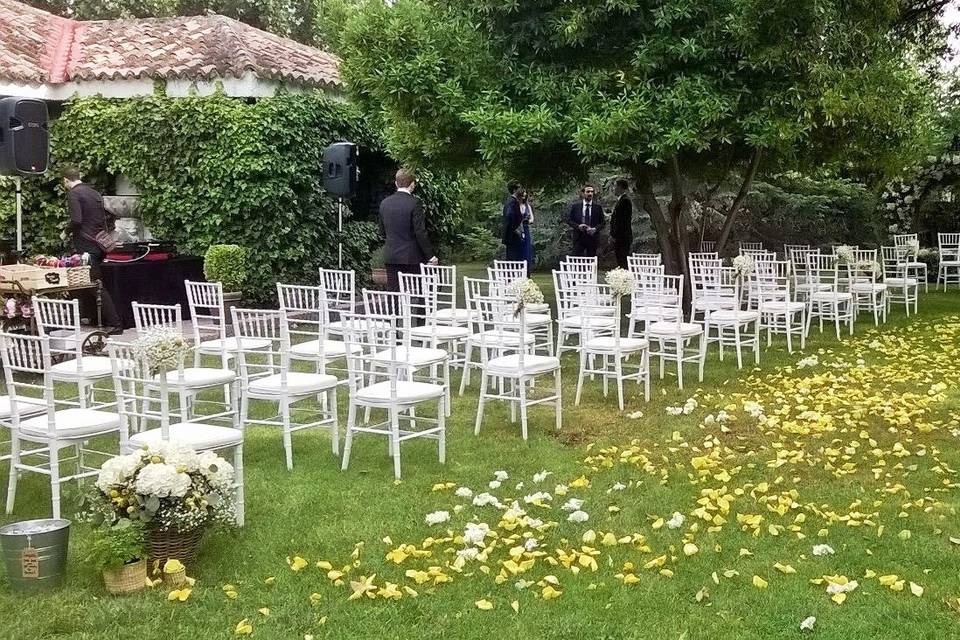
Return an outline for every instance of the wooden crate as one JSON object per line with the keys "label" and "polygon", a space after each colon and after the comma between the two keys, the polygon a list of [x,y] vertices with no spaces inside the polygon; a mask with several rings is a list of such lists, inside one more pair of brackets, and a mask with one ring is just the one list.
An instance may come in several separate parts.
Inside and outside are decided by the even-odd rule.
{"label": "wooden crate", "polygon": [[30,290],[68,286],[68,270],[64,268],[48,268],[22,264],[0,266],[0,280],[18,282],[23,289]]}

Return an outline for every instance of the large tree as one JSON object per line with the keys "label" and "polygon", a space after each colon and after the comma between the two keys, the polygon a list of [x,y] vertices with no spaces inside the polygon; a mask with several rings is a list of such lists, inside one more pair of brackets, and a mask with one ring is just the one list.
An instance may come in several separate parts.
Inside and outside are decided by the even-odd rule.
{"label": "large tree", "polygon": [[[685,271],[689,218],[685,204],[692,192],[706,192],[732,180],[734,194],[719,241],[723,245],[754,179],[760,171],[815,164],[854,164],[862,171],[882,174],[918,152],[932,117],[932,84],[920,69],[945,33],[934,25],[943,5],[929,0],[533,0],[397,0],[394,4],[371,0],[349,21],[343,44],[344,74],[356,97],[382,117],[393,156],[430,165],[464,166],[497,164],[513,175],[533,181],[581,175],[593,165],[614,163],[635,179],[639,200],[657,232],[665,263],[674,272]],[[659,185],[668,185],[669,203],[665,208],[657,196]]]}

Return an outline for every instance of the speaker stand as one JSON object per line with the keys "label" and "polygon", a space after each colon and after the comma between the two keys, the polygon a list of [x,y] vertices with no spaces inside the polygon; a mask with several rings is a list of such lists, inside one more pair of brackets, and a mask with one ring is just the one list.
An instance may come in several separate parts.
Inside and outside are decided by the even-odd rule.
{"label": "speaker stand", "polygon": [[342,197],[338,197],[338,269],[343,270],[343,253],[342,255],[343,248],[342,244],[343,212],[343,201]]}
{"label": "speaker stand", "polygon": [[23,248],[22,225],[22,178],[18,176],[15,179],[16,221],[16,244],[17,252],[22,254]]}

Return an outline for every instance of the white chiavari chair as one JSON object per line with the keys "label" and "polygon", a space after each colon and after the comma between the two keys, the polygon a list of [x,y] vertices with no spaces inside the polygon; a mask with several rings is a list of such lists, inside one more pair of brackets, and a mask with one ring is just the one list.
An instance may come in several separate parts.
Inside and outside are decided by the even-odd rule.
{"label": "white chiavari chair", "polygon": [[[676,364],[678,387],[683,390],[683,365],[688,362],[698,362],[699,379],[702,383],[706,351],[705,333],[701,324],[683,322],[683,276],[671,275],[662,275],[660,279],[659,291],[651,296],[658,301],[663,311],[663,319],[653,322],[648,322],[645,327],[644,336],[649,344],[649,358],[659,358],[659,366],[660,380],[664,377],[665,362],[669,360]],[[698,346],[695,350],[689,346],[694,339],[698,339]]]}
{"label": "white chiavari chair", "polygon": [[[130,436],[122,452],[127,453],[145,446],[168,442],[188,447],[198,453],[209,451],[231,451],[235,477],[234,484],[237,500],[237,525],[244,526],[243,444],[244,435],[237,404],[238,390],[229,395],[232,399],[222,412],[171,424],[170,418],[169,395],[176,390],[167,385],[167,380],[174,371],[151,372],[149,364],[135,353],[132,345],[110,340],[107,346],[113,370],[113,378],[119,416],[126,432],[139,425],[147,425],[146,429]],[[185,362],[181,359],[178,368],[183,371]],[[159,398],[154,397],[154,390],[159,391]]]}
{"label": "white chiavari chair", "polygon": [[711,292],[715,290],[715,286],[720,280],[723,266],[720,258],[700,258],[691,254],[689,261],[689,273],[691,288],[690,323],[696,321],[698,315],[704,315],[714,310],[721,308],[725,301],[715,299]]}
{"label": "white chiavari chair", "polygon": [[886,311],[888,307],[886,300],[886,284],[879,281],[884,272],[882,266],[877,259],[877,249],[869,250],[859,249],[854,252],[855,258],[854,264],[846,264],[848,286],[848,290],[853,296],[854,311],[855,315],[862,311],[872,313],[876,327],[881,320],[886,321]]}
{"label": "white chiavari chair", "polygon": [[738,247],[739,251],[742,256],[744,251],[763,251],[765,250],[762,242],[748,242],[740,241]]}
{"label": "white chiavari chair", "polygon": [[[542,303],[531,303],[527,305],[527,328],[535,340],[535,351],[541,351],[548,355],[552,355],[554,346],[553,320],[548,302]],[[526,263],[521,261],[495,261],[495,266],[487,269],[489,280],[497,283],[496,287],[489,292],[490,295],[510,297],[511,286],[515,283],[526,279]]]}
{"label": "white chiavari chair", "polygon": [[662,255],[659,253],[633,253],[627,257],[628,263],[628,268],[633,264],[640,266],[658,266],[662,265]]}
{"label": "white chiavari chair", "polygon": [[328,317],[327,328],[330,335],[339,336],[341,332],[340,315],[345,312],[352,313],[357,312],[356,297],[356,280],[354,270],[349,270],[319,268],[319,285],[324,289],[324,295],[328,310]]}
{"label": "white chiavari chair", "polygon": [[82,332],[78,300],[67,300],[51,299],[33,296],[33,306],[39,335],[50,339],[48,345],[52,361],[55,361],[50,370],[52,380],[76,385],[78,389],[78,406],[82,409],[95,402],[93,396],[95,384],[99,381],[108,379],[111,375],[109,359],[103,356],[84,355],[83,344],[89,332]]}
{"label": "white chiavari chair", "polygon": [[219,357],[223,368],[230,368],[240,349],[252,350],[269,348],[269,340],[250,338],[242,339],[236,336],[227,337],[227,325],[229,321],[225,310],[222,283],[214,283],[185,281],[185,285],[190,313],[194,341],[195,367],[200,367],[204,355]]}
{"label": "white chiavari chair", "polygon": [[807,256],[814,253],[819,253],[819,250],[813,249],[791,247],[788,251],[787,259],[789,260],[793,281],[793,290],[796,301],[804,302],[808,300],[811,290],[812,285],[808,276],[808,261]]}
{"label": "white chiavari chair", "polygon": [[753,277],[758,295],[758,301],[760,317],[760,329],[766,331],[768,348],[771,344],[772,334],[785,334],[788,352],[793,353],[793,338],[795,334],[799,336],[801,349],[805,347],[806,312],[807,306],[805,302],[793,300],[791,289],[791,264],[785,261],[758,263]]}
{"label": "white chiavari chair", "polygon": [[634,282],[631,303],[630,312],[626,315],[629,321],[627,337],[632,338],[643,335],[643,327],[649,322],[655,322],[667,318],[672,319],[674,310],[671,306],[664,307],[661,303],[660,295],[663,290],[663,283],[664,267],[661,265],[656,267],[630,267]]}
{"label": "white chiavari chair", "polygon": [[813,319],[817,317],[821,333],[825,320],[834,323],[837,337],[839,340],[841,323],[846,323],[852,336],[854,328],[854,309],[852,293],[840,290],[841,282],[838,259],[835,255],[812,253],[807,255],[807,274],[810,293],[808,299],[807,324],[806,331],[807,335]]}
{"label": "white chiavari chair", "polygon": [[[393,461],[395,479],[401,478],[401,443],[414,438],[437,439],[440,464],[445,463],[445,423],[447,390],[440,384],[412,380],[407,354],[399,352],[403,348],[406,318],[395,315],[376,315],[369,311],[364,315],[346,313],[342,316],[344,338],[348,346],[349,393],[347,427],[341,470],[346,470],[349,464],[354,436],[363,433],[388,437],[388,449]],[[436,418],[416,416],[416,407],[425,404],[436,403]],[[388,413],[387,421],[371,422],[372,410],[382,410]],[[364,408],[364,419],[358,420],[358,408]],[[402,430],[401,421],[409,427]],[[426,422],[428,428],[417,428]]]}
{"label": "white chiavari chair", "polygon": [[[519,409],[522,436],[525,441],[528,436],[528,407],[539,404],[551,404],[554,408],[556,429],[560,430],[562,422],[561,362],[558,357],[528,353],[526,348],[506,346],[515,340],[515,345],[523,344],[527,334],[525,324],[525,308],[517,310],[516,299],[495,297],[478,297],[474,301],[478,314],[493,328],[480,334],[481,371],[480,392],[474,434],[479,435],[483,419],[486,401],[499,400],[510,403],[511,421],[515,422],[517,409]],[[554,389],[536,398],[530,397],[534,380],[542,376],[553,376]],[[498,382],[499,386],[491,389],[491,382]]]}
{"label": "white chiavari chair", "polygon": [[929,292],[928,273],[928,267],[926,263],[919,260],[919,252],[920,248],[919,237],[915,232],[910,234],[897,234],[893,236],[894,244],[894,248],[902,248],[907,250],[907,270],[905,278],[915,278],[919,283],[923,283],[925,292]]}
{"label": "white chiavari chair", "polygon": [[[704,318],[704,340],[709,348],[710,342],[717,342],[720,360],[723,360],[724,346],[731,346],[736,352],[738,370],[742,367],[742,350],[744,346],[753,347],[755,363],[760,364],[759,341],[760,311],[742,308],[741,288],[742,284],[732,267],[722,267],[718,280],[708,283],[703,293],[713,301],[714,308],[706,312]],[[711,330],[716,330],[716,337],[711,334]]]}
{"label": "white chiavari chair", "polygon": [[[306,429],[322,428],[330,431],[332,453],[339,454],[339,436],[336,392],[339,380],[333,375],[291,370],[290,341],[283,313],[279,310],[233,308],[232,312],[235,330],[240,340],[241,348],[238,353],[241,393],[240,407],[241,421],[244,425],[256,424],[281,428],[287,469],[293,469],[292,433]],[[279,415],[263,419],[250,418],[250,400],[261,400],[278,406]],[[327,400],[316,409],[294,406],[299,403],[321,397],[327,395]],[[244,341],[267,341],[267,347],[258,349],[243,348]],[[295,423],[293,419],[295,410],[299,417],[309,416]]]}
{"label": "white chiavari chair", "polygon": [[906,315],[910,316],[910,307],[916,314],[919,295],[919,281],[910,275],[910,255],[908,247],[882,246],[881,253],[884,281],[886,288],[886,308],[888,312],[893,303],[904,304]]}
{"label": "white chiavari chair", "polygon": [[[650,390],[648,342],[642,338],[633,338],[621,336],[621,330],[618,322],[616,325],[591,331],[584,336],[580,349],[580,363],[575,402],[579,406],[585,376],[602,376],[604,398],[608,392],[608,381],[612,379],[617,388],[619,410],[624,411],[624,397],[623,384],[624,380],[635,380],[644,386],[644,397],[648,402]],[[609,285],[579,285],[594,290],[587,292],[587,297],[600,300],[610,300],[614,317],[619,319],[621,312],[621,298],[611,294]],[[581,325],[588,327],[594,324],[594,320],[606,320],[607,314],[597,314],[595,309],[585,305],[581,310],[582,320]],[[629,362],[630,356],[638,356],[638,362]]]}
{"label": "white chiavari chair", "polygon": [[[552,273],[554,281],[557,310],[557,346],[555,353],[558,357],[566,350],[573,350],[577,348],[566,344],[568,339],[573,338],[581,345],[583,334],[598,329],[615,327],[620,319],[612,317],[612,307],[604,300],[591,297],[591,288],[580,286],[596,284],[596,276],[577,269],[565,271],[556,269]],[[593,307],[592,313],[585,319],[581,312],[584,306]],[[588,324],[584,325],[585,320]]]}
{"label": "white chiavari chair", "polygon": [[701,241],[699,244],[699,253],[716,253],[716,241]]}
{"label": "white chiavari chair", "polygon": [[939,261],[937,281],[937,287],[943,281],[943,290],[946,291],[948,285],[954,283],[960,285],[960,233],[938,233],[938,245]]}
{"label": "white chiavari chair", "polygon": [[135,331],[138,337],[143,335],[147,330],[155,328],[162,328],[171,329],[183,335],[182,309],[180,304],[171,305],[139,303],[135,301],[131,303],[135,326]]}
{"label": "white chiavari chair", "polygon": [[436,302],[436,310],[434,316],[438,322],[462,326],[466,324],[469,316],[467,309],[458,307],[457,277],[457,269],[455,265],[444,265],[420,264],[422,275],[435,277],[437,281]]}
{"label": "white chiavari chair", "polygon": [[[111,454],[86,449],[87,442],[96,438],[117,434],[121,450],[126,446],[127,434],[119,415],[113,410],[79,407],[57,408],[64,405],[55,399],[55,378],[52,374],[51,352],[48,337],[0,333],[0,351],[8,394],[15,398],[37,398],[29,403],[42,402],[44,411],[38,414],[35,408],[20,402],[12,402],[10,415],[11,447],[6,503],[6,514],[12,514],[14,506],[18,479],[22,472],[40,473],[50,478],[53,518],[61,518],[61,485],[67,482],[97,475],[100,467],[86,467],[85,456],[92,454],[107,457]],[[67,448],[76,448],[74,474],[62,475],[61,464],[72,460],[61,457],[61,451]],[[29,452],[21,448],[24,443],[39,446]],[[38,462],[28,463],[24,458],[38,458]]]}

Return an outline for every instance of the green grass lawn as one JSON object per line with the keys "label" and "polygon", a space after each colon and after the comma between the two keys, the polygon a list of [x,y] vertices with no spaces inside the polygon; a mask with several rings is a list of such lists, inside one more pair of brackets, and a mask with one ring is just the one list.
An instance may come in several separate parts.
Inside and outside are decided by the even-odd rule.
{"label": "green grass lawn", "polygon": [[[245,529],[207,534],[198,563],[188,571],[198,582],[186,603],[169,603],[162,587],[125,598],[109,597],[94,572],[80,561],[88,533],[85,524],[73,526],[68,584],[60,593],[15,595],[0,577],[0,638],[230,638],[241,618],[250,620],[254,638],[493,638],[728,639],[801,637],[800,620],[817,617],[812,637],[845,640],[865,638],[960,638],[960,615],[944,602],[960,594],[960,526],[960,293],[922,295],[920,316],[907,319],[899,308],[878,331],[863,317],[853,338],[813,332],[805,351],[788,354],[782,341],[762,350],[762,365],[737,371],[732,358],[709,353],[705,381],[697,386],[694,367],[687,368],[688,389],[678,392],[674,378],[654,382],[649,404],[636,385],[628,385],[625,413],[617,412],[615,396],[603,398],[599,382],[588,383],[581,407],[573,406],[576,360],[564,358],[564,428],[556,433],[547,407],[532,410],[529,442],[523,442],[505,407],[491,404],[480,437],[472,435],[478,383],[455,400],[448,426],[446,465],[438,463],[435,442],[415,441],[403,445],[403,482],[394,483],[385,440],[371,437],[356,440],[349,470],[341,473],[325,432],[294,434],[295,469],[285,471],[280,433],[264,427],[246,431],[247,524]],[[49,490],[45,478],[28,474],[20,483],[16,513],[0,523],[49,515]],[[486,538],[487,557],[456,564],[465,524],[486,522],[498,538]],[[417,590],[396,601],[379,598],[350,601],[351,581],[374,575],[378,588],[388,582]],[[454,495],[456,486],[494,494],[506,508],[516,499],[526,518]],[[832,602],[823,576],[844,576],[859,583],[842,604]],[[394,563],[384,555],[406,543],[431,554]],[[532,548],[514,558],[533,566],[504,580],[512,549],[526,543]],[[588,522],[571,522],[561,506],[570,498],[582,499]],[[410,576],[435,567],[452,582],[419,584]],[[436,510],[450,511],[450,521],[430,527],[423,518]],[[317,560],[349,573],[336,585]],[[523,502],[535,490],[552,497],[541,506]],[[510,475],[496,490],[487,486],[500,469]],[[686,519],[678,529],[664,524],[676,511]],[[295,555],[309,562],[296,573],[287,564]],[[828,544],[835,554],[813,556],[816,544]],[[796,368],[801,359],[816,355],[818,364]],[[225,584],[236,586],[237,599],[225,597]],[[553,474],[538,484],[533,477],[541,470]],[[548,277],[537,276],[549,300]],[[688,414],[666,411],[688,403]],[[481,599],[494,605],[491,611],[476,607]],[[920,597],[911,593],[911,582],[924,590]]]}

